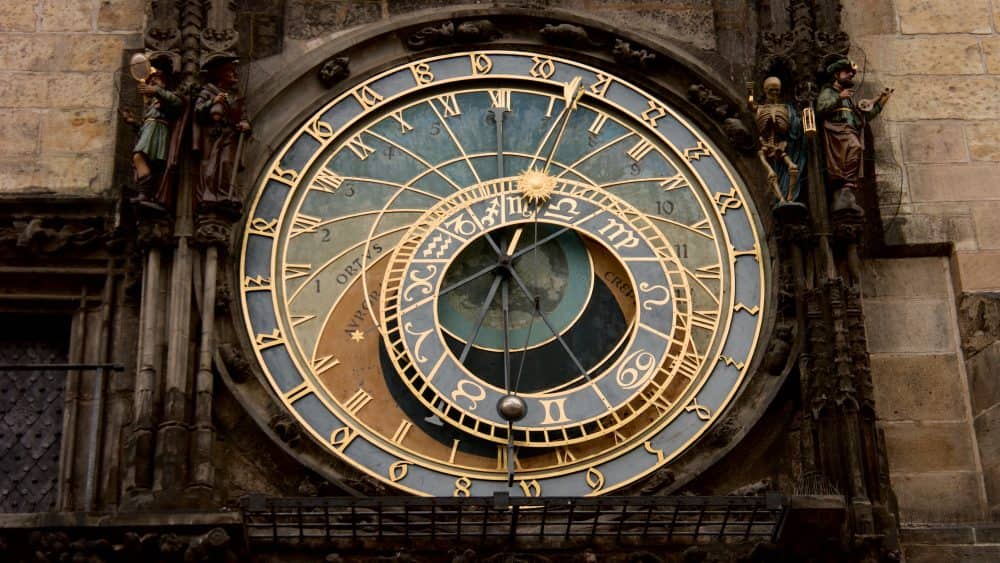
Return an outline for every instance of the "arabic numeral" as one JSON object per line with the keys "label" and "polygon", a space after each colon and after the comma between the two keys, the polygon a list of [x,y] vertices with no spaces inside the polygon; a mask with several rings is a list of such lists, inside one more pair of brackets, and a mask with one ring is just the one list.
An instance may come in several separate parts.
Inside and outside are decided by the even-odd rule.
{"label": "arabic numeral", "polygon": [[315,289],[316,293],[320,293],[320,281],[321,280],[317,279],[315,281],[314,279]]}
{"label": "arabic numeral", "polygon": [[658,214],[665,215],[671,215],[674,210],[674,203],[670,201],[656,201],[657,210]]}
{"label": "arabic numeral", "polygon": [[386,158],[391,160],[393,157],[395,152],[395,148],[391,145],[384,149],[383,153],[386,157]]}
{"label": "arabic numeral", "polygon": [[439,134],[441,130],[440,125],[438,122],[433,122],[430,127],[430,135],[435,136]]}
{"label": "arabic numeral", "polygon": [[588,135],[588,145],[589,147],[593,147],[597,146],[598,142],[597,136],[592,133]]}
{"label": "arabic numeral", "polygon": [[630,166],[630,171],[631,175],[635,176],[639,175],[641,171],[641,167],[640,166],[637,162],[633,162]]}
{"label": "arabic numeral", "polygon": [[688,247],[686,243],[682,243],[678,244],[674,244],[675,248],[678,257],[684,259],[688,258]]}
{"label": "arabic numeral", "polygon": [[322,231],[323,235],[321,241],[324,242],[329,242],[331,239],[331,230],[328,228],[323,228]]}

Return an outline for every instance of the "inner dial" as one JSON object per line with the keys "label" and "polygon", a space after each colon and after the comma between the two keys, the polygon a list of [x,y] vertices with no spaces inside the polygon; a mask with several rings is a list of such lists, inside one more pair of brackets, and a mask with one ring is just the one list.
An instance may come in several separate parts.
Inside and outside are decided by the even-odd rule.
{"label": "inner dial", "polygon": [[[554,182],[545,203],[528,202],[521,178],[490,181],[459,192],[430,209],[407,233],[390,260],[382,291],[385,339],[394,367],[414,395],[438,418],[461,430],[491,441],[508,442],[531,447],[579,443],[617,430],[654,406],[657,399],[668,408],[672,401],[662,397],[668,388],[690,384],[689,379],[674,380],[690,340],[689,290],[673,249],[641,213],[605,191],[567,180]],[[607,263],[625,282],[618,291],[622,294],[643,297],[640,308],[633,302],[620,306],[611,290],[598,291],[561,312],[560,303],[573,300],[564,290],[580,281],[538,277],[534,288],[525,281],[531,261],[520,263],[533,253],[537,268],[542,251],[557,257],[574,243],[559,244],[560,237],[597,249],[570,260]],[[478,282],[485,288],[471,315],[474,322],[458,338],[447,335],[448,325],[440,319],[441,310],[452,312],[449,296]],[[477,363],[469,359],[489,312],[500,302],[500,350],[480,352]],[[512,356],[512,312],[526,316],[524,341],[530,341],[532,331],[541,332],[546,346]],[[496,407],[506,395],[518,395],[527,409],[513,424]],[[527,374],[520,365],[529,361],[540,366],[530,376],[531,391],[520,386]],[[521,294],[528,310],[516,312],[511,295]],[[541,295],[551,294],[554,305],[545,309]],[[520,246],[526,230],[537,240]],[[484,264],[469,273],[469,262]],[[601,327],[610,317],[611,332]],[[534,232],[550,232],[548,236],[536,238]],[[485,255],[474,252],[485,247]]]}

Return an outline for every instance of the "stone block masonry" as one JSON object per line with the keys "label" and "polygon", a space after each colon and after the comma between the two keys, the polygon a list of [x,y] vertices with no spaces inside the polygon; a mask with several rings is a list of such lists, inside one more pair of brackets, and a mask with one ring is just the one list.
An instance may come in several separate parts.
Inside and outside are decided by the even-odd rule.
{"label": "stone block masonry", "polygon": [[4,141],[0,146],[0,195],[32,193],[67,195],[93,195],[110,190],[114,156],[114,135],[123,50],[141,46],[141,34],[147,1],[139,0],[0,0],[0,136]]}

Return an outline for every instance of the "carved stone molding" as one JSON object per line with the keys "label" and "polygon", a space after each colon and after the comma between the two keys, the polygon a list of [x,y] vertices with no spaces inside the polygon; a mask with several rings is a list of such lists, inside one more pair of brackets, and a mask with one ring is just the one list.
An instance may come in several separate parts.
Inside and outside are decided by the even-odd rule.
{"label": "carved stone molding", "polygon": [[450,21],[435,25],[422,28],[410,34],[406,40],[406,45],[413,50],[419,50],[459,43],[472,43],[493,41],[501,37],[502,33],[492,21],[487,18],[460,22]]}
{"label": "carved stone molding", "polygon": [[614,59],[621,64],[640,70],[648,70],[653,67],[657,60],[656,54],[644,48],[638,48],[634,46],[629,42],[622,39],[616,39],[612,52]]}
{"label": "carved stone molding", "polygon": [[559,24],[547,24],[538,31],[544,41],[551,44],[576,49],[586,49],[601,48],[607,45],[603,42],[594,40],[590,36],[588,31],[584,27],[566,23]]}
{"label": "carved stone molding", "polygon": [[338,56],[327,59],[318,71],[317,76],[321,84],[327,88],[331,88],[343,80],[347,78],[350,74],[349,64],[350,60],[348,57],[342,57]]}
{"label": "carved stone molding", "polygon": [[109,235],[104,229],[103,220],[79,220],[55,217],[30,217],[32,218],[13,219],[5,224],[0,223],[0,249],[13,254],[40,255],[50,255],[66,251],[78,251],[92,245],[109,240]]}

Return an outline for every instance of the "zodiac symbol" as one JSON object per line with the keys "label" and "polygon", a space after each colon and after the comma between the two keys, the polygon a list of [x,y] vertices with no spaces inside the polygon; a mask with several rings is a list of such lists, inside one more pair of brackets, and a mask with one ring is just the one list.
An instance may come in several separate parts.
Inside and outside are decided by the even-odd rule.
{"label": "zodiac symbol", "polygon": [[659,290],[664,292],[664,296],[662,300],[648,299],[642,303],[643,310],[651,310],[655,306],[662,306],[669,302],[670,298],[670,292],[668,288],[662,285],[651,285],[646,282],[640,282],[639,287],[640,291],[644,293],[648,293]]}
{"label": "zodiac symbol", "polygon": [[411,296],[412,291],[419,289],[423,296],[429,295],[433,292],[433,287],[429,280],[436,276],[437,272],[437,265],[426,265],[427,273],[426,277],[420,277],[418,269],[411,270],[409,276],[410,286],[409,284],[403,294],[403,300],[408,302],[414,300]]}
{"label": "zodiac symbol", "polygon": [[487,207],[485,215],[480,220],[481,224],[485,227],[493,226],[496,222],[496,218],[500,215],[500,204],[499,200],[494,199],[488,207]]}
{"label": "zodiac symbol", "polygon": [[450,246],[451,242],[451,238],[438,234],[433,237],[422,253],[424,257],[428,257],[432,254],[434,254],[435,258],[441,258]]}
{"label": "zodiac symbol", "polygon": [[616,381],[623,389],[627,390],[635,388],[643,384],[652,373],[652,369],[655,365],[655,355],[644,350],[639,350],[627,356],[616,374]]}
{"label": "zodiac symbol", "polygon": [[580,213],[577,209],[578,206],[576,201],[571,199],[562,198],[550,203],[548,208],[544,211],[543,216],[568,221],[574,220]]}
{"label": "zodiac symbol", "polygon": [[424,331],[420,331],[420,332],[413,330],[413,324],[407,321],[404,325],[404,330],[406,333],[417,337],[414,347],[414,354],[415,358],[419,363],[423,363],[427,362],[428,358],[422,355],[420,350],[424,341],[433,329],[430,328]]}

